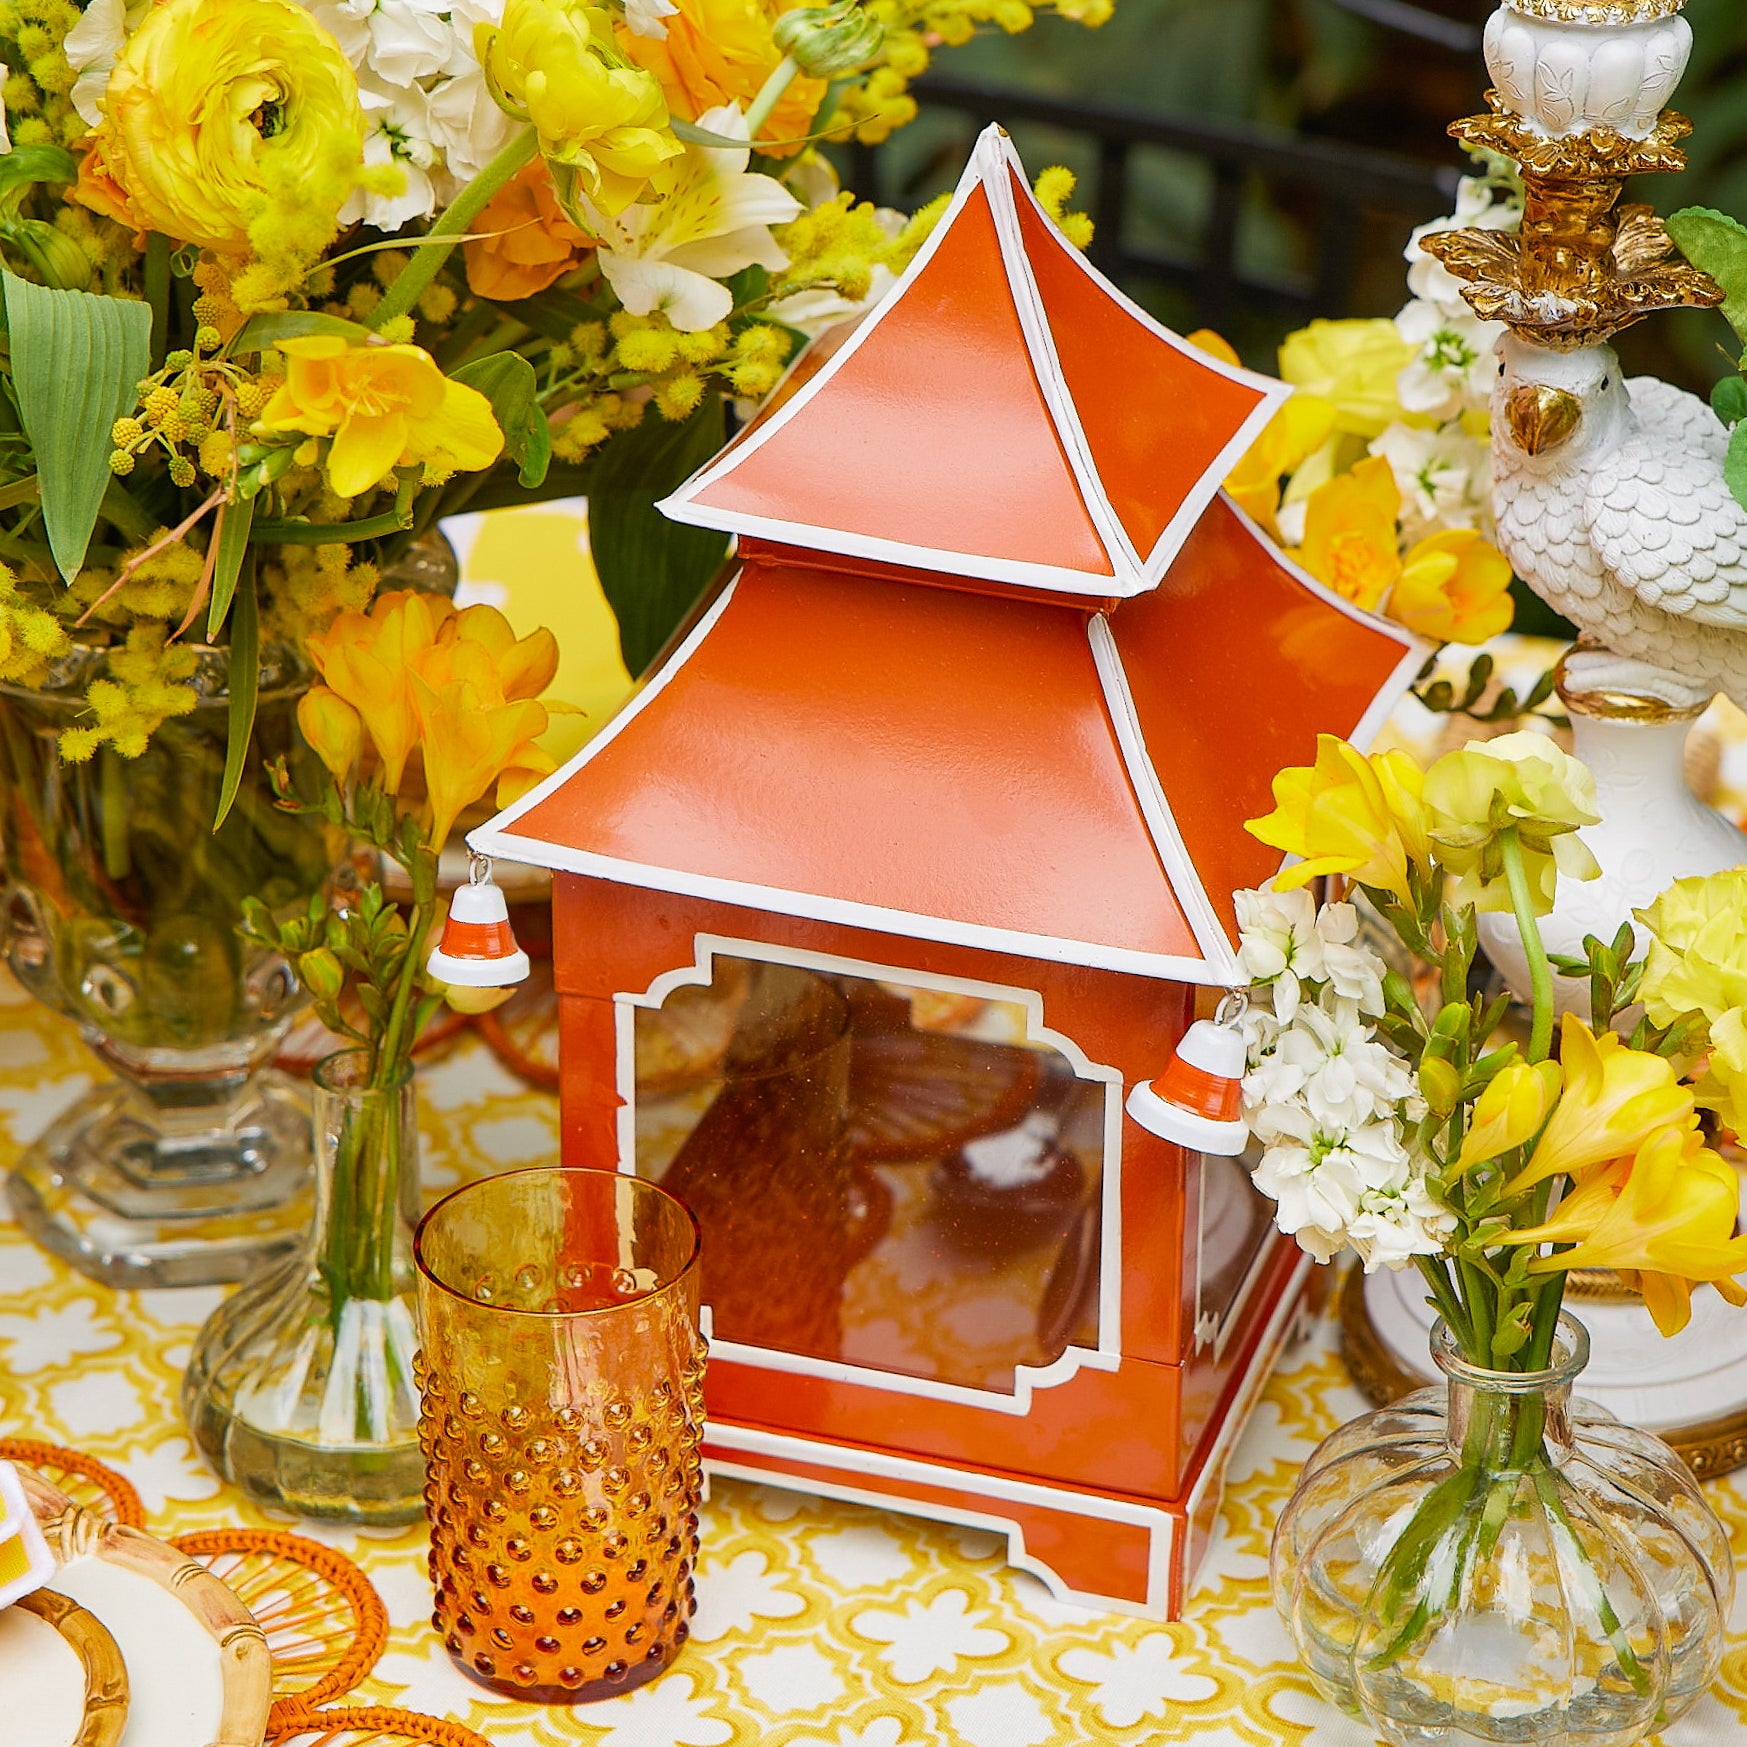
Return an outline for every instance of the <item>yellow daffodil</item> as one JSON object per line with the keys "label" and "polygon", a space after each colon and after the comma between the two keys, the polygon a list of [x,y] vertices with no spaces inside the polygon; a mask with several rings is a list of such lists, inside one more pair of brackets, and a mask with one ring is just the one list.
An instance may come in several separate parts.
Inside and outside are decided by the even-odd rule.
{"label": "yellow daffodil", "polygon": [[1641,991],[1647,1013],[1655,1024],[1667,1026],[1688,1012],[1699,1011],[1714,1025],[1725,1014],[1747,1005],[1747,868],[1736,868],[1715,875],[1678,880],[1647,909],[1635,913],[1651,937]]}
{"label": "yellow daffodil", "polygon": [[1390,319],[1336,321],[1319,320],[1287,337],[1279,352],[1280,374],[1285,381],[1331,403],[1336,409],[1336,430],[1371,441],[1402,416],[1396,385],[1400,373],[1412,360],[1413,352]]}
{"label": "yellow daffodil", "polygon": [[379,483],[395,466],[418,462],[441,472],[478,470],[491,464],[502,451],[503,437],[485,395],[447,378],[425,351],[413,345],[350,345],[338,336],[314,335],[279,342],[288,364],[285,379],[264,408],[256,429],[265,433],[299,432],[332,440],[326,463],[327,481],[337,494],[351,498]]}
{"label": "yellow daffodil", "polygon": [[1561,1175],[1578,1176],[1636,1151],[1647,1139],[1663,1130],[1691,1131],[1697,1120],[1692,1090],[1680,1084],[1672,1064],[1664,1057],[1630,1048],[1611,1030],[1597,1036],[1569,1012],[1562,1019],[1559,1066],[1563,1090],[1527,1166],[1505,1187],[1506,1196],[1515,1196],[1547,1178]]}
{"label": "yellow daffodil", "polygon": [[1588,769],[1546,737],[1526,730],[1475,743],[1441,757],[1425,774],[1423,797],[1429,832],[1439,861],[1454,878],[1450,902],[1484,911],[1505,911],[1513,907],[1504,868],[1501,832],[1513,827],[1522,850],[1531,906],[1538,916],[1551,912],[1558,876],[1592,879],[1600,873],[1593,856],[1574,834],[1580,826],[1598,824],[1594,781]]}
{"label": "yellow daffodil", "polygon": [[1225,481],[1225,488],[1235,502],[1277,542],[1281,539],[1277,519],[1283,478],[1296,472],[1311,455],[1322,448],[1333,433],[1336,414],[1332,404],[1316,395],[1298,391],[1279,408],[1257,440]]}
{"label": "yellow daffodil", "polygon": [[1327,873],[1343,874],[1361,885],[1387,892],[1404,905],[1414,904],[1408,874],[1410,864],[1427,867],[1418,804],[1420,769],[1407,754],[1392,752],[1368,758],[1341,738],[1320,736],[1315,767],[1291,767],[1277,773],[1273,782],[1276,811],[1246,824],[1246,829],[1266,844],[1304,858],[1275,878],[1276,889],[1291,889]]}
{"label": "yellow daffodil", "polygon": [[1547,1060],[1533,1065],[1519,1059],[1510,1063],[1490,1081],[1474,1104],[1457,1163],[1458,1175],[1523,1146],[1538,1133],[1558,1099],[1563,1079],[1558,1064]]}
{"label": "yellow daffodil", "polygon": [[1384,609],[1389,617],[1418,633],[1439,642],[1480,644],[1510,628],[1515,608],[1509,592],[1513,574],[1509,560],[1475,530],[1449,529],[1421,541],[1409,551]]}
{"label": "yellow daffodil", "polygon": [[477,235],[463,246],[468,287],[478,296],[499,301],[517,301],[546,289],[579,261],[590,242],[565,216],[554,193],[550,169],[542,158],[527,165],[492,198],[473,227]]}
{"label": "yellow daffodil", "polygon": [[1389,461],[1372,456],[1317,488],[1307,499],[1303,545],[1293,556],[1313,575],[1344,598],[1366,610],[1375,609],[1401,576],[1398,524],[1402,498]]}
{"label": "yellow daffodil", "polygon": [[653,75],[630,62],[615,41],[609,11],[577,0],[507,0],[500,29],[483,24],[476,28],[476,46],[494,95],[507,110],[530,120],[538,133],[541,151],[554,168],[557,194],[569,215],[587,230],[586,208],[615,217],[636,200],[660,165],[684,149],[672,134],[661,85]]}
{"label": "yellow daffodil", "polygon": [[[658,80],[671,111],[696,122],[708,111],[734,101],[747,109],[784,56],[773,35],[773,25],[785,7],[754,0],[677,0],[677,10],[664,16],[665,34],[650,37],[621,25],[618,37],[623,51]],[[801,75],[788,86],[760,133],[773,142],[795,142],[809,134],[826,90],[826,81]],[[799,150],[796,144],[777,144],[773,156]]]}
{"label": "yellow daffodil", "polygon": [[1642,1140],[1630,1162],[1598,1172],[1571,1192],[1545,1224],[1499,1234],[1510,1244],[1575,1244],[1572,1248],[1531,1261],[1530,1272],[1558,1272],[1581,1267],[1610,1268],[1632,1277],[1661,1333],[1676,1334],[1689,1320],[1692,1285],[1708,1281],[1735,1304],[1747,1304],[1747,1296],[1731,1277],[1747,1269],[1747,1237],[1735,1237],[1740,1195],[1737,1174],[1691,1130],[1663,1127]]}
{"label": "yellow daffodil", "polygon": [[298,726],[304,738],[316,752],[337,783],[343,783],[357,762],[363,747],[363,723],[358,711],[338,693],[324,685],[311,686],[299,702],[297,713]]}
{"label": "yellow daffodil", "polygon": [[293,0],[167,0],[147,10],[115,65],[103,99],[104,117],[94,136],[100,170],[88,179],[88,189],[106,201],[109,187],[120,189],[131,223],[229,257],[254,256],[252,273],[263,296],[293,285],[336,235],[340,210],[364,178],[365,125],[355,73],[333,36]]}

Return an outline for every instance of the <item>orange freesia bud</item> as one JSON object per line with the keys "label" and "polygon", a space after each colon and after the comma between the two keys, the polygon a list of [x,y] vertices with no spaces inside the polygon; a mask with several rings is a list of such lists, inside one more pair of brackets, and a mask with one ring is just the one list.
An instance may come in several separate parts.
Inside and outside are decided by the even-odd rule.
{"label": "orange freesia bud", "polygon": [[311,688],[298,703],[297,716],[300,731],[339,785],[343,785],[362,752],[363,724],[357,711],[336,692],[325,686],[318,685]]}
{"label": "orange freesia bud", "polygon": [[1548,1061],[1532,1065],[1519,1059],[1507,1065],[1488,1084],[1474,1105],[1470,1127],[1466,1132],[1457,1165],[1458,1174],[1526,1144],[1539,1131],[1560,1094],[1561,1074],[1558,1064]]}
{"label": "orange freesia bud", "polygon": [[1573,1248],[1533,1260],[1530,1271],[1544,1273],[1587,1267],[1609,1268],[1633,1275],[1657,1326],[1665,1336],[1677,1333],[1689,1321],[1691,1289],[1695,1283],[1711,1283],[1734,1303],[1747,1303],[1747,1297],[1732,1277],[1747,1270],[1747,1237],[1734,1236],[1740,1196],[1736,1173],[1691,1130],[1663,1127],[1643,1140],[1630,1163],[1618,1162],[1579,1186],[1544,1224],[1503,1234],[1502,1241],[1514,1244],[1575,1244]]}
{"label": "orange freesia bud", "polygon": [[1326,873],[1344,874],[1361,885],[1389,892],[1405,906],[1413,903],[1408,877],[1410,863],[1427,870],[1429,858],[1419,802],[1421,770],[1407,754],[1396,752],[1368,758],[1342,739],[1327,735],[1319,737],[1316,765],[1284,769],[1273,778],[1276,812],[1246,823],[1246,829],[1265,843],[1304,859],[1275,878],[1276,889],[1292,889]]}
{"label": "orange freesia bud", "polygon": [[1628,1047],[1610,1030],[1598,1037],[1569,1012],[1562,1020],[1560,1062],[1563,1092],[1528,1164],[1506,1187],[1506,1196],[1514,1196],[1549,1177],[1564,1175],[1578,1177],[1604,1163],[1635,1153],[1649,1138],[1666,1129],[1683,1135],[1695,1129],[1697,1117],[1692,1090],[1680,1084],[1668,1059]]}

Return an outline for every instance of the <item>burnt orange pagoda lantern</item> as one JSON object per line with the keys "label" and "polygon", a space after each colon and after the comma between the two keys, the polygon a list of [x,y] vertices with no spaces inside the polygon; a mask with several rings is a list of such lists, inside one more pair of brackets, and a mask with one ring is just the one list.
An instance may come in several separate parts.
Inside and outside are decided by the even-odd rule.
{"label": "burnt orange pagoda lantern", "polygon": [[1129,1091],[1160,1076],[1181,1038],[1239,977],[1231,893],[1278,870],[1241,822],[1269,809],[1272,772],[1304,758],[1318,730],[1365,741],[1421,660],[1410,636],[1350,608],[1289,566],[1217,490],[1285,391],[1192,349],[1127,301],[1065,241],[1034,200],[1005,134],[989,129],[930,242],[877,310],[812,348],[762,417],[662,506],[671,517],[738,535],[738,566],[678,649],[572,763],[471,837],[481,853],[553,868],[565,1159],[659,1177],[699,1216],[712,1332],[706,1460],[713,1469],[991,1528],[1059,1594],[1172,1616],[1211,1530],[1229,1446],[1288,1328],[1305,1265],[1224,1145],[1189,1151],[1124,1112]]}

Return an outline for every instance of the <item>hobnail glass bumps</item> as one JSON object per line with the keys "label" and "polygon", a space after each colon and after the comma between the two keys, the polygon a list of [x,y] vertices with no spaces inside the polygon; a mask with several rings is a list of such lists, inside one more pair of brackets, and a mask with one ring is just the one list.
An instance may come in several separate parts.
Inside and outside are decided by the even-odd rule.
{"label": "hobnail glass bumps", "polygon": [[415,1237],[423,1344],[419,1364],[436,1629],[459,1667],[474,1679],[521,1700],[572,1703],[623,1693],[660,1674],[689,1636],[698,1538],[705,1345],[699,1332],[698,1228],[683,1206],[654,1185],[615,1172],[549,1167],[503,1174],[457,1190],[430,1211]]}
{"label": "hobnail glass bumps", "polygon": [[1442,1322],[1433,1330],[1433,1356],[1448,1380],[1354,1421],[1327,1438],[1311,1457],[1274,1533],[1271,1567],[1274,1600],[1319,1691],[1397,1747],[1506,1742],[1628,1747],[1686,1712],[1717,1674],[1735,1582],[1728,1539],[1690,1472],[1666,1445],[1570,1394],[1589,1353],[1587,1332],[1564,1316],[1548,1371],[1504,1374],[1467,1365]]}

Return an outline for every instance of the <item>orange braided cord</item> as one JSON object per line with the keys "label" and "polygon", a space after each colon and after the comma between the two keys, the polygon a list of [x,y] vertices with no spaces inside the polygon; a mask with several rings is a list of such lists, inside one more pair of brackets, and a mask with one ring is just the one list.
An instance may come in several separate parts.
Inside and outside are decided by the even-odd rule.
{"label": "orange braided cord", "polygon": [[307,1711],[270,1723],[264,1747],[402,1747],[414,1743],[437,1747],[492,1747],[484,1738],[459,1723],[389,1707],[342,1707],[323,1711]]}
{"label": "orange braided cord", "polygon": [[75,1450],[34,1440],[0,1438],[0,1458],[34,1468],[75,1503],[111,1517],[123,1526],[139,1529],[145,1526],[145,1512],[137,1491],[122,1475],[93,1458]]}

